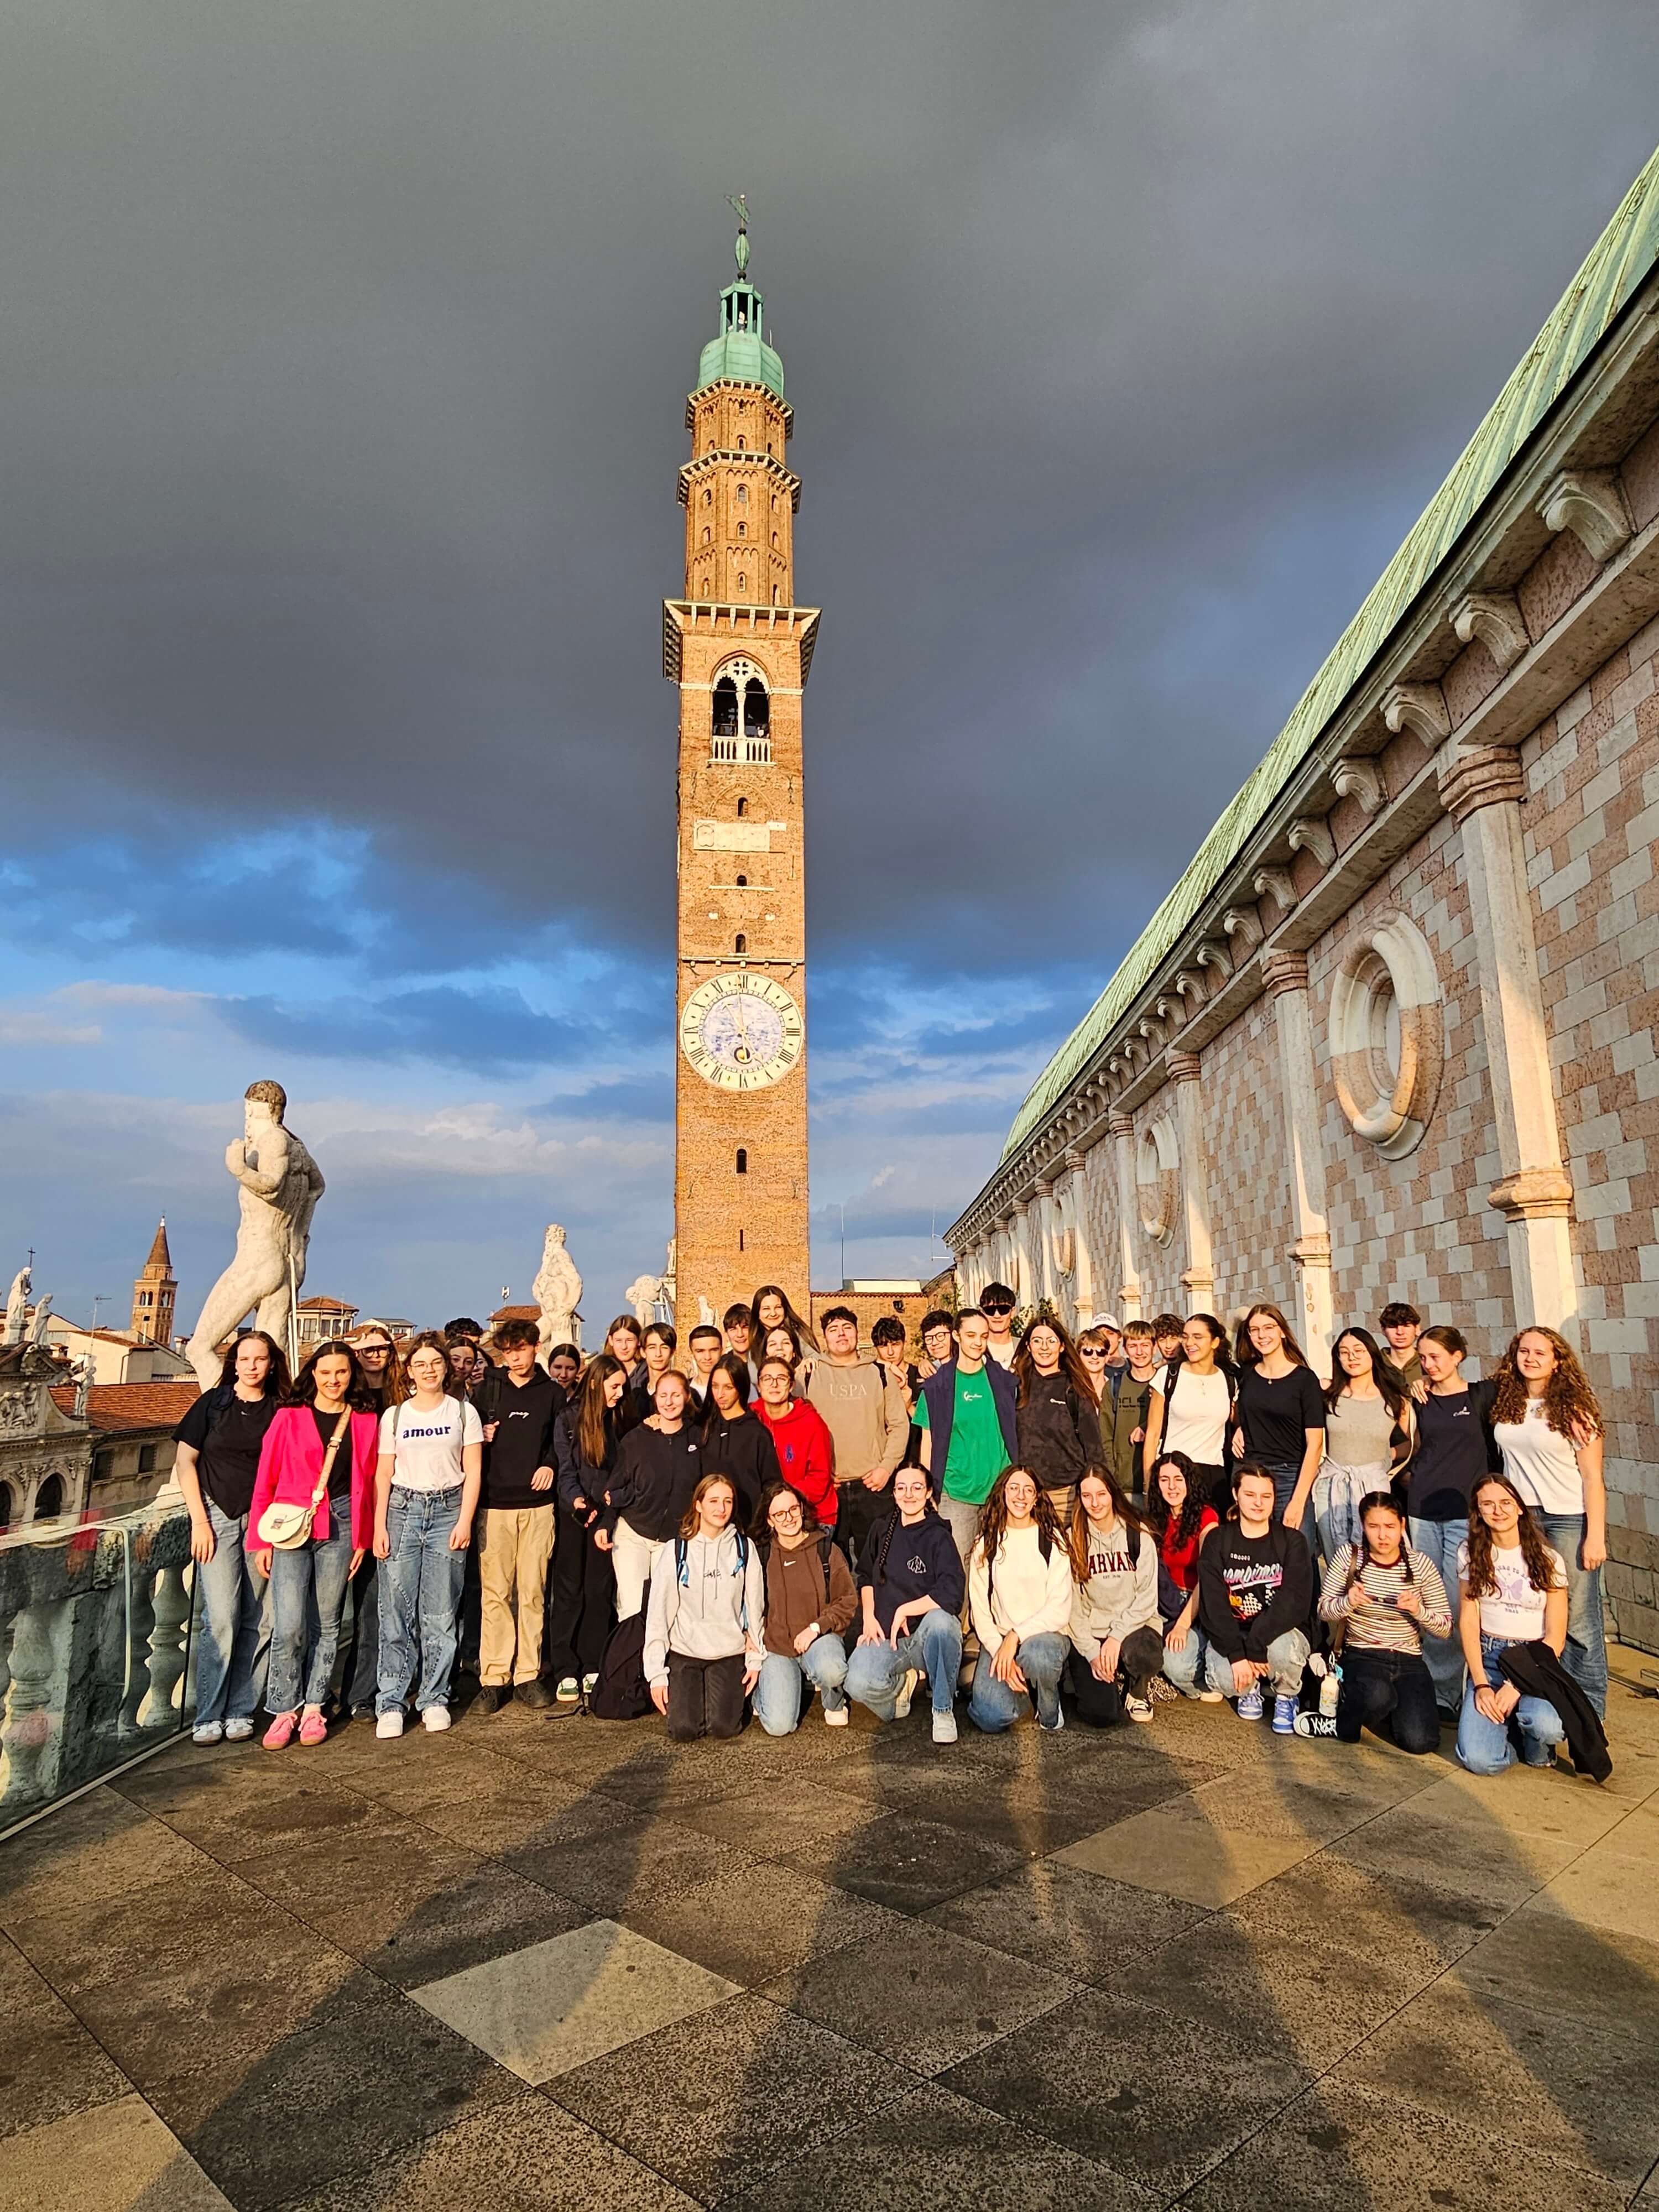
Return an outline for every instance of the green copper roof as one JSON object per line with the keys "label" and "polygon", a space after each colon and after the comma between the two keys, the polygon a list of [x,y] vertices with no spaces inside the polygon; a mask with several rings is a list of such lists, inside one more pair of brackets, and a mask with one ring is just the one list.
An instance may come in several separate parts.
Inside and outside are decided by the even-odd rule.
{"label": "green copper roof", "polygon": [[762,295],[745,280],[727,287],[721,292],[720,334],[702,349],[696,391],[720,380],[740,380],[763,384],[781,399],[785,397],[783,365],[780,355],[763,340],[764,300]]}
{"label": "green copper roof", "polygon": [[1002,1156],[1006,1161],[1046,1120],[1156,972],[1234,861],[1284,786],[1553,404],[1659,257],[1659,152],[1655,152],[1457,461],[1313,679],[1263,759],[1204,841],[1186,872],[1160,905],[1091,1009],[1043,1069],[1013,1121]]}

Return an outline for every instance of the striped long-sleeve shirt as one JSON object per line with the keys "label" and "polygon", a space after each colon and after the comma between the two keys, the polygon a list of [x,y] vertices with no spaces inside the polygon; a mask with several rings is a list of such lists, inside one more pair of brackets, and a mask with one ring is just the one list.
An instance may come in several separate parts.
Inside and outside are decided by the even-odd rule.
{"label": "striped long-sleeve shirt", "polygon": [[[1322,1619],[1346,1623],[1346,1641],[1353,1650],[1371,1649],[1421,1655],[1423,1632],[1443,1638],[1452,1632],[1449,1596],[1438,1570],[1425,1555],[1414,1550],[1406,1552],[1392,1568],[1367,1564],[1361,1571],[1358,1582],[1373,1602],[1354,1607],[1348,1585],[1354,1555],[1353,1547],[1346,1544],[1339,1549],[1324,1579],[1318,1607]],[[1416,1616],[1398,1610],[1393,1601],[1407,1583],[1407,1560],[1410,1567],[1409,1583],[1417,1591],[1422,1611]]]}

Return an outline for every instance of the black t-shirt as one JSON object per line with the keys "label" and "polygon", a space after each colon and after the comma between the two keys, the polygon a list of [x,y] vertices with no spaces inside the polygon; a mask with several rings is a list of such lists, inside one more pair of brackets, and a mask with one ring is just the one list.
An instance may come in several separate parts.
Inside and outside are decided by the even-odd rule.
{"label": "black t-shirt", "polygon": [[1419,1442],[1407,1473],[1407,1512],[1414,1517],[1443,1521],[1464,1520],[1469,1512],[1473,1491],[1486,1474],[1498,1465],[1498,1457],[1491,1432],[1491,1415],[1496,1385],[1491,1379],[1472,1382],[1461,1393],[1447,1395],[1431,1394],[1415,1408]]}
{"label": "black t-shirt", "polygon": [[205,1393],[196,1400],[173,1432],[176,1442],[191,1446],[198,1453],[198,1475],[204,1495],[228,1518],[241,1518],[250,1512],[263,1438],[277,1408],[275,1393],[268,1392],[254,1401],[240,1399],[232,1386]]}
{"label": "black t-shirt", "polygon": [[1311,1369],[1302,1364],[1275,1382],[1264,1375],[1259,1366],[1240,1368],[1236,1412],[1243,1428],[1247,1457],[1298,1467],[1307,1452],[1306,1430],[1323,1431],[1327,1412],[1322,1389]]}
{"label": "black t-shirt", "polygon": [[[349,1498],[350,1494],[353,1456],[351,1434],[349,1421],[330,1470],[327,1494],[330,1498]],[[325,1413],[313,1403],[311,1408],[325,1454],[340,1419],[338,1413]]]}

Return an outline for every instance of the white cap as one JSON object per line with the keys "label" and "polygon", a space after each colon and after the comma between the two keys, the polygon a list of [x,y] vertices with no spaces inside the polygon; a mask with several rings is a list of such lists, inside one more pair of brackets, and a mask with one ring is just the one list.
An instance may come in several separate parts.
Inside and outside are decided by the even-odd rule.
{"label": "white cap", "polygon": [[1121,1327],[1116,1316],[1109,1313],[1096,1313],[1091,1324],[1094,1328],[1108,1328],[1118,1334],[1121,1334]]}

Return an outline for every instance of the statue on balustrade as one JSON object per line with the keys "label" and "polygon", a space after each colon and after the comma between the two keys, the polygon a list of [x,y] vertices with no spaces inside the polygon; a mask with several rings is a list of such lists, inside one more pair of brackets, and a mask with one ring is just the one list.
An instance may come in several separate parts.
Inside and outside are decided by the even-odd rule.
{"label": "statue on balustrade", "polygon": [[565,1228],[554,1223],[546,1229],[541,1266],[532,1287],[538,1306],[538,1355],[544,1363],[553,1347],[567,1342],[580,1347],[580,1317],[577,1310],[583,1281],[567,1248]]}
{"label": "statue on balustrade", "polygon": [[204,1390],[217,1383],[221,1364],[216,1349],[252,1310],[256,1326],[292,1349],[293,1311],[305,1279],[309,1231],[316,1205],[326,1185],[306,1145],[285,1124],[286,1095],[279,1083],[259,1080],[246,1091],[244,1136],[228,1146],[224,1164],[239,1186],[240,1222],[234,1256],[205,1299],[186,1353]]}

